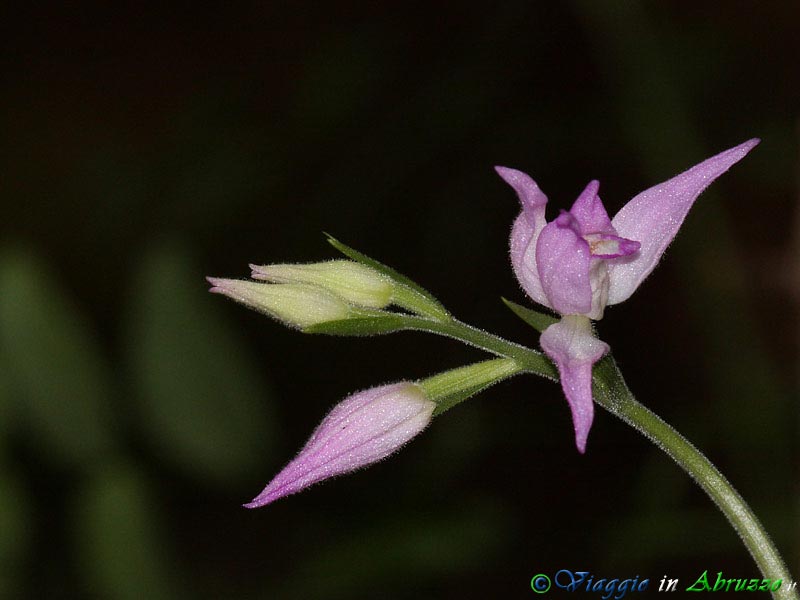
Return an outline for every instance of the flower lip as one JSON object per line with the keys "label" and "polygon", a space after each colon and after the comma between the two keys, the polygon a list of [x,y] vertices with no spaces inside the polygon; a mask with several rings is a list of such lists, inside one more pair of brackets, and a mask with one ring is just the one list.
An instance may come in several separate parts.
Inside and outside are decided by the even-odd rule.
{"label": "flower lip", "polygon": [[590,182],[575,202],[569,211],[561,210],[559,215],[554,221],[558,227],[572,229],[576,234],[588,243],[592,258],[608,259],[631,255],[639,250],[641,243],[618,236],[597,193],[599,186],[599,182],[595,180]]}
{"label": "flower lip", "polygon": [[561,321],[550,326],[541,335],[540,342],[547,355],[556,365],[560,374],[562,389],[567,399],[573,418],[576,445],[580,453],[584,453],[589,432],[593,421],[594,409],[592,395],[592,367],[609,350],[609,346],[594,336],[589,318],[581,315],[564,316]]}
{"label": "flower lip", "polygon": [[607,259],[617,258],[634,254],[640,249],[641,243],[637,241],[631,240],[614,235],[602,234],[588,234],[583,236],[589,245],[592,256],[596,258]]}

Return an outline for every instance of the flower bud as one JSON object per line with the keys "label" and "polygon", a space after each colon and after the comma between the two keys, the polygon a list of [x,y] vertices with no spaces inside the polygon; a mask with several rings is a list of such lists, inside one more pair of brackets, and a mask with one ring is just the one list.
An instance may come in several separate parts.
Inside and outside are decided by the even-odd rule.
{"label": "flower bud", "polygon": [[344,259],[310,264],[296,264],[250,265],[253,278],[278,283],[301,283],[319,286],[358,306],[378,309],[386,307],[391,302],[394,289],[394,282],[377,271],[365,265]]}
{"label": "flower bud", "polygon": [[211,292],[223,294],[238,302],[282,321],[291,326],[304,328],[321,323],[348,318],[350,314],[350,306],[339,297],[319,287],[303,284],[269,284],[240,280],[210,278],[206,278],[212,285]]}
{"label": "flower bud", "polygon": [[422,431],[430,421],[436,404],[427,398],[422,388],[414,383],[403,382],[376,387],[353,394],[334,407],[313,433],[296,458],[283,469],[252,502],[243,505],[248,508],[257,508],[304,489],[317,482],[370,465],[390,455]]}

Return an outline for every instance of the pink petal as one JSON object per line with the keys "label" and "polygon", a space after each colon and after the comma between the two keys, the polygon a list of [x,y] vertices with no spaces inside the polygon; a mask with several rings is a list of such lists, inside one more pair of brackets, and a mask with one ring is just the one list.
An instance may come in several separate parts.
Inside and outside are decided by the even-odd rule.
{"label": "pink petal", "polygon": [[608,345],[593,336],[589,319],[583,316],[566,316],[560,321],[547,328],[540,337],[540,344],[547,355],[556,365],[559,372],[562,387],[572,413],[576,444],[579,452],[584,453],[589,432],[592,424],[594,412],[592,396],[592,367],[609,349]]}
{"label": "pink petal", "polygon": [[587,186],[574,203],[569,212],[576,218],[580,227],[580,231],[581,235],[593,234],[597,233],[610,234],[614,233],[609,217],[601,200],[598,195],[599,185],[599,181],[593,180]]}
{"label": "pink petal", "polygon": [[536,248],[538,236],[546,224],[545,213],[547,198],[529,176],[520,171],[503,167],[495,167],[497,172],[517,193],[523,210],[515,221],[510,238],[510,251],[512,266],[519,282],[527,294],[538,303],[551,308],[540,282],[536,260]]}
{"label": "pink petal", "polygon": [[629,297],[656,266],[666,248],[675,236],[695,200],[713,181],[746,155],[760,140],[755,138],[704,161],[688,170],[637,195],[620,210],[611,222],[620,237],[641,242],[640,253],[626,257],[608,261],[610,281],[608,304],[612,305],[623,301]]}
{"label": "pink petal", "polygon": [[540,233],[536,249],[536,258],[541,284],[551,307],[562,315],[581,314],[589,313],[592,308],[592,284],[590,276],[591,256],[589,244],[579,235],[577,222],[571,214],[564,212],[554,221],[548,224]]}
{"label": "pink petal", "polygon": [[300,452],[264,489],[252,502],[244,505],[248,508],[261,507],[283,497],[300,491],[322,480],[370,465],[390,455],[423,430],[431,420],[435,403],[427,399],[419,385],[403,382],[373,388],[351,395],[336,406],[322,421]]}

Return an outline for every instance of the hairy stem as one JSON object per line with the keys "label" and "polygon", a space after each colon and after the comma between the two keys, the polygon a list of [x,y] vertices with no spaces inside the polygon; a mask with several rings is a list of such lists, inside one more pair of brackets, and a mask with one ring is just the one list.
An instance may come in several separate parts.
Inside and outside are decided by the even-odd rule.
{"label": "hairy stem", "polygon": [[[792,579],[778,551],[756,516],[731,484],[702,453],[666,422],[636,400],[628,388],[613,358],[609,355],[596,364],[593,375],[593,395],[595,402],[636,429],[672,458],[685,472],[691,476],[716,504],[732,525],[753,557],[764,577],[773,581],[780,579],[783,584],[771,595],[780,600],[800,600],[798,592],[790,586]],[[499,356],[513,359],[524,371],[557,380],[558,374],[551,362],[542,354],[456,320],[439,321],[425,318],[409,317],[405,321],[407,328],[451,337]]]}
{"label": "hairy stem", "polygon": [[542,354],[524,346],[509,341],[454,319],[442,320],[435,320],[422,317],[407,316],[403,318],[406,329],[424,331],[453,338],[501,357],[514,359],[519,366],[526,371],[553,380],[559,379],[557,371],[551,362]]}
{"label": "hairy stem", "polygon": [[612,357],[608,356],[595,366],[593,395],[596,402],[637,430],[659,447],[690,475],[717,505],[737,532],[754,559],[765,578],[784,581],[781,586],[772,596],[782,600],[799,599],[798,592],[790,587],[791,577],[778,551],[763,526],[744,500],[732,485],[702,453],[678,432],[654,413],[634,399]]}

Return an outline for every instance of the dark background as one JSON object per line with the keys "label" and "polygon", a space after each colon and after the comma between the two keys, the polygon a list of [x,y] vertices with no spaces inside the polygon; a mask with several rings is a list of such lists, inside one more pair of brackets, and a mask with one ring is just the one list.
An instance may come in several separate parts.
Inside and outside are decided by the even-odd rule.
{"label": "dark background", "polygon": [[390,381],[421,377],[483,357],[452,341],[409,333],[366,339],[303,336],[206,291],[205,275],[246,277],[247,264],[331,259],[322,230],[413,277],[465,321],[535,347],[538,336],[500,304],[499,295],[526,302],[507,264],[507,235],[518,208],[515,196],[491,169],[496,163],[528,171],[551,198],[551,214],[568,207],[591,178],[602,180],[601,194],[612,214],[634,194],[754,135],[764,142],[701,197],[659,269],[626,304],[609,309],[599,327],[638,398],[681,430],[727,474],[769,529],[795,575],[800,573],[797,448],[798,150],[800,7],[797,2],[575,2],[433,3],[289,2],[120,8],[82,2],[48,10],[34,4],[0,9],[0,199],[0,597],[129,598],[525,598],[534,573],[588,569],[600,577],[679,577],[688,586],[705,569],[737,577],[758,577],[756,566],[715,506],[661,451],[600,409],[584,457],[575,452],[570,414],[557,385],[530,377],[513,379],[450,411],[393,459],[254,512],[241,509],[296,451],[328,408],[350,392]]}

